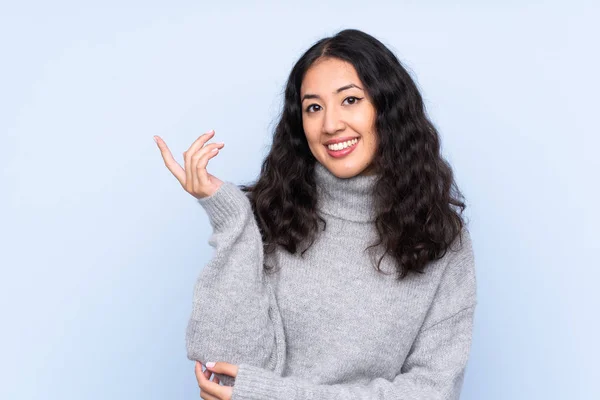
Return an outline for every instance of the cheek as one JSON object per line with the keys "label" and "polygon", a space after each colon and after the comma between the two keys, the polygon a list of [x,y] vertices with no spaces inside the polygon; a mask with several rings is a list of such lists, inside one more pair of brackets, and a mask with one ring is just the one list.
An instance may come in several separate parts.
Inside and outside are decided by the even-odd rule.
{"label": "cheek", "polygon": [[354,124],[356,128],[360,129],[361,133],[366,136],[367,135],[374,130],[375,120],[375,115],[374,110],[367,106],[363,106],[365,107],[358,112],[357,112],[352,115],[353,124]]}
{"label": "cheek", "polygon": [[303,119],[303,129],[308,142],[310,144],[319,142],[319,132],[314,123],[309,120],[305,119]]}
{"label": "cheek", "polygon": [[365,149],[368,153],[374,153],[377,151],[378,143],[378,138],[374,127],[370,126],[365,126],[365,130],[363,132],[363,137]]}
{"label": "cheek", "polygon": [[372,150],[376,149],[378,140],[376,132],[375,120],[376,116],[375,112],[373,110],[368,113],[367,118],[365,118],[365,124],[364,126],[365,132],[368,132],[367,135],[369,146]]}

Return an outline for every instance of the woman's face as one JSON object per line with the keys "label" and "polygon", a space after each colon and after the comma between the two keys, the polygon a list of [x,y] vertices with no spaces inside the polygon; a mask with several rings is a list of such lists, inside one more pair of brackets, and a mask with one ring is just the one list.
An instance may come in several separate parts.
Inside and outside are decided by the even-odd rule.
{"label": "woman's face", "polygon": [[[307,71],[300,89],[303,127],[309,147],[315,158],[333,174],[340,178],[347,178],[359,175],[369,175],[374,173],[372,162],[377,146],[377,137],[375,131],[375,123],[376,111],[361,82],[354,68],[350,63],[334,58],[318,59]],[[330,149],[326,144],[339,142],[336,148]]]}

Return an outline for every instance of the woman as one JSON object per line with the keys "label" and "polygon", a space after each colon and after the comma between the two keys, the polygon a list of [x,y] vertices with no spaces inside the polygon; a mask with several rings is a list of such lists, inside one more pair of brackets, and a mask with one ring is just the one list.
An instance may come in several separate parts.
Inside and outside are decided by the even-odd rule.
{"label": "woman", "polygon": [[296,63],[286,84],[284,109],[256,184],[238,187],[206,172],[207,163],[225,144],[207,142],[215,133],[202,134],[184,154],[185,168],[178,166],[163,140],[156,138],[166,165],[184,187],[205,208],[214,231],[209,242],[215,249],[213,258],[202,271],[195,286],[193,308],[186,335],[188,359],[196,360],[196,374],[203,399],[458,399],[470,350],[476,290],[474,261],[470,235],[461,216],[465,206],[449,165],[441,156],[438,133],[425,114],[422,98],[412,79],[394,55],[378,40],[358,30],[344,30],[313,45]]}

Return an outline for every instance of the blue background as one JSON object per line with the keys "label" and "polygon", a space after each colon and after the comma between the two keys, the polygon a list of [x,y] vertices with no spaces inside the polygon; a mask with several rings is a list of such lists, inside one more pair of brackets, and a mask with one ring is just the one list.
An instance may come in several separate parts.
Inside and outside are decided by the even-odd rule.
{"label": "blue background", "polygon": [[466,197],[476,259],[479,299],[471,354],[461,399],[600,399],[598,384],[598,253],[598,171],[599,12],[593,2],[441,1],[214,2],[184,1],[20,2],[0,5],[0,145],[1,355],[1,399],[198,399],[192,361],[186,359],[184,337],[195,279],[211,255],[208,218],[165,167],[152,137],[162,135],[178,160],[199,135],[214,127],[216,140],[227,146],[209,163],[209,171],[224,180],[247,184],[257,176],[280,110],[284,82],[296,59],[315,41],[345,28],[359,28],[379,38],[395,52],[419,84],[430,116],[442,136],[443,153],[453,166],[458,184]]}

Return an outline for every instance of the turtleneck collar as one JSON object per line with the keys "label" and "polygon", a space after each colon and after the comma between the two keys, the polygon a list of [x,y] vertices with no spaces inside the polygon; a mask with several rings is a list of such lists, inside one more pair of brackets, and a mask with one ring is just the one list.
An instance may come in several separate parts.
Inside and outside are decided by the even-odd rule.
{"label": "turtleneck collar", "polygon": [[348,178],[339,178],[332,174],[327,168],[317,161],[315,162],[314,173],[318,196],[318,209],[323,213],[347,220],[358,222],[371,222],[375,220],[375,214],[373,196],[373,190],[377,179],[377,175],[359,175]]}

